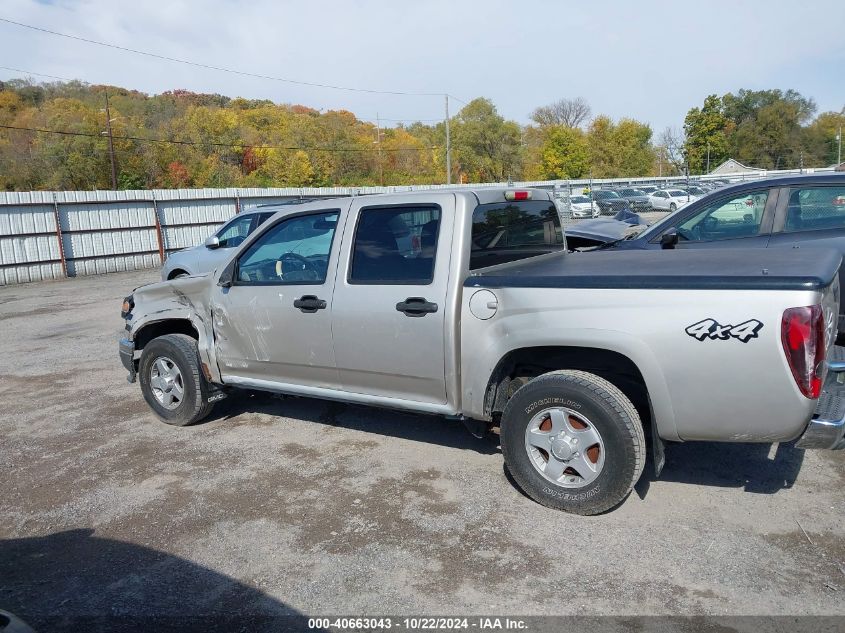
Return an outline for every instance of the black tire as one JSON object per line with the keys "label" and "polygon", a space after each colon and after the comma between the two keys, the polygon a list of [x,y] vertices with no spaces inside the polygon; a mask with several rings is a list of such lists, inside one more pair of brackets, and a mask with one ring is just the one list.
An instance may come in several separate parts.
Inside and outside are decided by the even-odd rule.
{"label": "black tire", "polygon": [[[208,391],[208,384],[201,371],[196,340],[184,334],[169,334],[153,339],[144,347],[139,364],[138,375],[143,396],[147,403],[162,421],[170,425],[185,426],[192,424],[206,417],[212,411],[213,403],[207,403]],[[151,371],[156,360],[163,357],[169,359],[177,366],[181,375],[181,382],[183,396],[177,407],[169,410],[156,398],[151,383]]]}
{"label": "black tire", "polygon": [[677,206],[673,201],[672,203],[670,203],[669,210],[670,212],[674,212],[677,210]]}
{"label": "black tire", "polygon": [[[562,370],[544,374],[532,380],[519,389],[508,402],[501,419],[500,442],[506,465],[515,482],[528,496],[542,505],[580,515],[595,515],[614,508],[626,498],[642,473],[646,457],[645,437],[639,415],[630,400],[612,383],[591,373],[573,370]],[[526,431],[535,415],[555,405],[565,407],[588,419],[600,436],[604,446],[603,465],[595,479],[581,487],[568,487],[556,484],[539,472],[526,448]]]}

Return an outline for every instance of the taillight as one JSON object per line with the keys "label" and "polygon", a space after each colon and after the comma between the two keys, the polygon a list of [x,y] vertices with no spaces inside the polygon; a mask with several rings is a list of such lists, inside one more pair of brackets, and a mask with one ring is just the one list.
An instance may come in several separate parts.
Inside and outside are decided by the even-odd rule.
{"label": "taillight", "polygon": [[826,353],[825,342],[825,325],[822,307],[818,305],[804,307],[788,308],[783,314],[781,335],[784,351],[795,381],[803,395],[811,399],[816,399],[821,395],[822,379],[817,370],[825,358]]}

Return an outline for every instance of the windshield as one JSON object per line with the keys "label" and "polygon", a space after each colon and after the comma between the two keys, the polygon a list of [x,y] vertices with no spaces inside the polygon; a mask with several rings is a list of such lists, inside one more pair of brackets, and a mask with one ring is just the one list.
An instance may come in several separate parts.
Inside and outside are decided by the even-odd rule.
{"label": "windshield", "polygon": [[570,202],[579,204],[590,203],[590,201],[589,197],[585,196],[573,196],[570,198]]}

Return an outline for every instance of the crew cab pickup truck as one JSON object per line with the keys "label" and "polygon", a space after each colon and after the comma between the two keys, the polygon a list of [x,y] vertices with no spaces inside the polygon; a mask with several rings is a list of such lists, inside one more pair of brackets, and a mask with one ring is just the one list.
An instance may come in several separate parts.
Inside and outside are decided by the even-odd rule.
{"label": "crew cab pickup truck", "polygon": [[778,442],[798,439],[801,448],[843,449],[845,406],[832,389],[845,373],[845,364],[830,360],[836,326],[841,255],[831,251],[647,251],[568,253],[559,216],[548,191],[481,188],[407,193],[319,201],[282,208],[251,235],[215,272],[136,288],[122,305],[127,331],[118,351],[131,381],[139,380],[143,397],[158,416],[169,424],[188,425],[205,417],[215,402],[240,388],[315,397],[449,416],[499,428],[502,453],[514,481],[533,499],[551,507],[582,514],[604,513],[624,500],[642,473],[649,445],[659,467],[666,441]]}

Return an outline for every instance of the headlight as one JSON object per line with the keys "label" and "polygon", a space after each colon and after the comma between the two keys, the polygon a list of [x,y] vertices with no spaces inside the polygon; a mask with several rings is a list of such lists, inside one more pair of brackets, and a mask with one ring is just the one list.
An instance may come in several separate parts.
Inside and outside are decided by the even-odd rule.
{"label": "headlight", "polygon": [[127,319],[131,314],[131,312],[134,307],[134,299],[132,295],[128,295],[124,300],[122,306],[121,314],[121,318]]}

